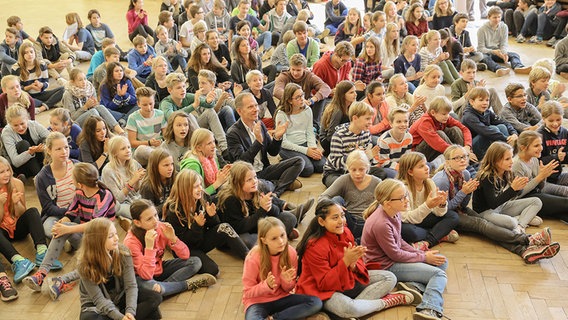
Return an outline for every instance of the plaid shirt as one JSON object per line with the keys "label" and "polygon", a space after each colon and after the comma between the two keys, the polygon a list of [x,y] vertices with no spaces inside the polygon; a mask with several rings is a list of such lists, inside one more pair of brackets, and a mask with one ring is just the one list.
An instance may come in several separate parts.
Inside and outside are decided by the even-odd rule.
{"label": "plaid shirt", "polygon": [[353,81],[361,80],[363,83],[368,84],[374,80],[378,79],[381,75],[381,62],[365,62],[365,60],[361,58],[357,58],[355,62],[354,66],[352,70]]}

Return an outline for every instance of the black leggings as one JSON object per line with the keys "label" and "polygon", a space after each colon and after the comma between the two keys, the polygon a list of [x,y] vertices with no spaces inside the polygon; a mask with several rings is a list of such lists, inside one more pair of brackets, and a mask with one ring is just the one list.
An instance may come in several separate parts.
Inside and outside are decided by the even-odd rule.
{"label": "black leggings", "polygon": [[64,87],[60,87],[50,90],[46,90],[39,93],[33,93],[29,95],[36,99],[37,99],[41,101],[46,104],[49,108],[53,108],[57,103],[61,101],[64,93]]}
{"label": "black leggings", "polygon": [[208,273],[216,276],[219,272],[219,267],[206,253],[216,248],[229,248],[229,250],[243,260],[246,258],[249,250],[244,242],[228,223],[221,223],[204,231],[202,245],[194,248],[190,247],[191,256],[195,256],[200,258],[202,263],[202,267],[199,271],[199,273]]}
{"label": "black leggings", "polygon": [[568,221],[568,198],[550,194],[539,192],[532,192],[524,197],[534,197],[539,198],[542,202],[542,207],[537,215],[541,217],[554,218],[560,219],[564,221]]}
{"label": "black leggings", "polygon": [[[31,177],[35,177],[43,167],[44,154],[41,152],[36,152],[34,157],[33,157],[20,167],[13,167],[15,174],[24,174],[27,178]],[[31,147],[30,143],[26,140],[22,140],[16,143],[16,150],[18,154],[25,152]]]}
{"label": "black leggings", "polygon": [[408,244],[424,240],[430,244],[430,247],[437,245],[440,239],[449,234],[451,230],[455,229],[458,225],[459,219],[457,212],[449,209],[444,216],[439,217],[431,213],[418,224],[402,223],[401,230],[401,236]]}
{"label": "black leggings", "polygon": [[152,29],[147,25],[140,24],[133,32],[129,34],[129,38],[131,42],[137,35],[140,35],[146,38],[149,36],[154,37],[154,33]]}
{"label": "black leggings", "polygon": [[14,237],[10,238],[8,233],[5,229],[0,229],[0,252],[11,264],[11,258],[19,253],[14,247],[11,241],[25,239],[29,233],[34,241],[34,248],[41,244],[46,245],[46,240],[40,215],[37,209],[32,207],[27,209],[22,216],[19,217],[16,223],[16,227],[14,231]]}
{"label": "black leggings", "polygon": [[[154,320],[161,319],[161,315],[159,310],[159,306],[162,301],[162,297],[160,293],[138,286],[138,294],[136,314],[136,319],[141,319]],[[92,303],[87,303],[81,306],[80,320],[108,320],[112,318],[97,313],[95,310],[95,305]],[[123,295],[117,306],[120,312],[124,312],[126,307],[126,295]]]}

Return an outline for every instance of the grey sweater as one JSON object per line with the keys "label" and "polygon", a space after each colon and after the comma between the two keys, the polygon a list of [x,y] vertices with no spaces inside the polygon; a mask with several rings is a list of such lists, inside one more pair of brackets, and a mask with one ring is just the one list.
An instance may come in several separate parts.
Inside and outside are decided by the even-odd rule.
{"label": "grey sweater", "polygon": [[[89,311],[94,311],[101,315],[109,317],[114,320],[121,320],[125,315],[118,309],[117,305],[123,296],[126,295],[126,307],[123,313],[129,313],[136,315],[138,292],[132,258],[130,255],[121,254],[122,274],[120,277],[116,276],[111,276],[109,282],[114,280],[114,289],[109,292],[104,284],[97,284],[81,276],[80,287],[80,298],[82,310]],[[91,304],[95,307],[83,307],[87,304]]]}
{"label": "grey sweater", "polygon": [[365,189],[361,190],[358,189],[353,182],[349,174],[344,174],[334,181],[332,185],[319,196],[318,202],[323,199],[330,199],[336,196],[341,196],[345,201],[345,205],[348,212],[355,215],[362,216],[363,211],[375,200],[374,195],[374,191],[376,187],[382,180],[374,176],[371,176],[371,181]]}
{"label": "grey sweater", "polygon": [[492,50],[500,50],[508,52],[508,28],[506,24],[501,21],[495,30],[491,27],[489,21],[478,29],[478,45],[477,50],[483,53],[491,53]]}

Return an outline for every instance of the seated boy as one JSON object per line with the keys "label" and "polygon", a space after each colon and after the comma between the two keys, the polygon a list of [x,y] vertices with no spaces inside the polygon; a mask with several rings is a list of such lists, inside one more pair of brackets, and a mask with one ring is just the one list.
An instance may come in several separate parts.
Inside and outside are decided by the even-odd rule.
{"label": "seated boy", "polygon": [[89,81],[92,81],[93,76],[95,71],[97,67],[105,62],[104,54],[104,50],[110,46],[115,47],[115,43],[114,39],[109,38],[105,38],[101,41],[102,49],[102,50],[97,51],[92,57],[90,61],[89,68],[87,72],[86,76]]}
{"label": "seated boy", "polygon": [[214,0],[213,10],[206,14],[204,20],[206,23],[209,30],[217,30],[220,40],[225,43],[228,39],[229,29],[229,24],[231,17],[226,10],[226,6],[225,1],[221,0]]}
{"label": "seated boy", "polygon": [[453,20],[453,24],[450,28],[451,35],[462,45],[463,49],[464,58],[468,58],[472,60],[477,63],[477,67],[479,71],[483,71],[487,69],[487,65],[480,62],[483,58],[483,54],[475,49],[475,48],[472,44],[468,30],[466,30],[467,24],[469,20],[467,14],[459,13],[454,16]]}
{"label": "seated boy", "polygon": [[469,129],[457,120],[450,116],[450,112],[452,108],[450,101],[444,96],[439,96],[434,98],[430,104],[428,111],[409,128],[413,138],[413,149],[424,154],[428,162],[432,162],[435,158],[444,153],[447,147],[453,144],[458,144],[464,146],[471,155],[472,138]]}
{"label": "seated boy", "polygon": [[[214,109],[217,114],[225,132],[236,122],[233,110],[234,104],[234,100],[230,93],[220,88],[216,88],[215,86],[217,79],[215,73],[209,70],[201,69],[198,75],[198,89],[195,93],[195,98],[203,99],[208,103],[214,105]],[[197,112],[201,113],[204,112],[204,109],[200,107]]]}
{"label": "seated boy", "polygon": [[[363,102],[354,102],[349,109],[349,114],[350,122],[338,126],[332,137],[330,145],[330,153],[327,158],[322,177],[323,184],[328,188],[337,178],[346,173],[346,161],[347,157],[352,150],[359,149],[366,151],[370,159],[373,159],[379,155],[379,147],[372,145],[369,129],[373,115],[373,109],[367,104]],[[382,168],[376,167],[372,167],[369,173],[383,179],[386,177]]]}
{"label": "seated boy", "polygon": [[325,15],[326,19],[324,23],[325,28],[329,30],[331,35],[335,35],[340,24],[346,20],[348,9],[346,5],[340,0],[333,0],[325,3]]}
{"label": "seated boy", "polygon": [[17,29],[12,27],[8,27],[5,32],[5,39],[0,45],[0,64],[1,76],[9,75],[12,67],[18,60],[18,54],[19,48],[21,44],[20,33]]}
{"label": "seated boy", "polygon": [[[452,83],[451,88],[451,98],[454,111],[460,119],[464,109],[467,104],[469,99],[468,95],[471,89],[475,87],[485,87],[485,80],[483,79],[479,81],[475,80],[477,73],[477,68],[475,62],[470,59],[463,59],[460,69],[460,73],[461,77]],[[490,105],[495,113],[498,114],[502,111],[503,106],[497,92],[494,88],[489,88],[490,98]]]}
{"label": "seated boy", "polygon": [[37,59],[43,59],[47,63],[49,76],[57,80],[60,85],[64,85],[67,81],[61,76],[61,72],[67,68],[68,73],[73,67],[73,64],[76,58],[74,54],[63,41],[59,41],[52,31],[50,27],[45,26],[39,29],[39,35],[36,44],[36,51]]}
{"label": "seated boy", "polygon": [[137,105],[140,109],[128,116],[126,128],[128,135],[128,139],[131,145],[132,149],[137,149],[134,153],[134,157],[144,168],[147,164],[149,155],[152,149],[161,145],[166,126],[166,122],[163,111],[154,108],[155,100],[154,96],[156,92],[152,89],[147,87],[141,87],[136,90]]}
{"label": "seated boy", "polygon": [[551,78],[551,74],[546,68],[542,67],[535,66],[531,71],[528,78],[529,86],[526,91],[527,95],[527,101],[533,105],[540,109],[540,108],[546,101],[553,100],[558,100],[561,96],[565,86],[561,85],[556,85],[554,91],[549,90],[549,82]]}
{"label": "seated boy", "polygon": [[499,7],[495,6],[489,10],[488,15],[489,21],[483,25],[478,30],[478,50],[484,54],[484,59],[481,61],[486,64],[488,69],[500,76],[509,75],[510,69],[497,64],[499,63],[510,63],[512,69],[517,73],[524,74],[528,74],[531,68],[523,65],[518,54],[509,50],[508,45],[508,28],[506,24],[501,21],[502,11]]}
{"label": "seated boy", "polygon": [[156,55],[156,54],[153,48],[147,44],[146,38],[138,34],[132,41],[134,45],[134,50],[130,50],[127,55],[128,67],[133,70],[137,72],[136,78],[143,83],[145,83],[146,79],[150,74],[152,70],[152,60]]}
{"label": "seated boy", "polygon": [[402,107],[395,107],[388,113],[388,119],[391,129],[383,133],[378,140],[379,152],[379,156],[375,159],[378,161],[378,165],[383,168],[387,177],[390,178],[395,178],[398,170],[398,161],[402,155],[411,150],[413,140],[412,135],[408,132],[409,124],[409,115],[408,108]]}
{"label": "seated boy", "polygon": [[291,40],[287,45],[286,51],[289,58],[296,53],[302,54],[307,60],[307,67],[312,67],[313,65],[320,57],[319,43],[313,39],[308,36],[308,26],[305,22],[301,21],[296,21],[293,26],[293,31],[296,39]]}
{"label": "seated boy", "polygon": [[190,115],[190,120],[195,127],[199,127],[206,128],[212,131],[221,151],[227,150],[227,143],[226,136],[217,114],[214,109],[214,105],[210,102],[208,102],[206,97],[186,92],[187,86],[187,79],[182,73],[170,73],[166,78],[166,83],[170,96],[164,98],[160,104],[160,110],[162,110],[166,119],[175,111],[182,110]]}
{"label": "seated boy", "polygon": [[[176,41],[179,41],[179,32],[178,27],[175,22],[173,15],[173,13],[169,11],[162,11],[158,16],[158,26],[164,26],[166,29],[167,34],[169,39],[172,39]],[[155,43],[156,43],[158,39],[156,33],[155,34]]]}
{"label": "seated boy", "polygon": [[18,31],[19,35],[18,36],[21,41],[26,40],[28,40],[32,42],[32,43],[36,43],[36,40],[35,40],[26,33],[23,29],[23,23],[20,17],[16,16],[10,16],[7,20],[7,26],[10,28],[14,28]]}
{"label": "seated boy", "polygon": [[287,83],[295,83],[301,86],[305,96],[304,98],[306,105],[311,106],[312,110],[314,124],[319,125],[324,105],[324,100],[330,95],[331,91],[330,87],[323,80],[313,73],[309,72],[307,68],[307,60],[302,54],[296,53],[289,57],[290,68],[289,71],[281,72],[279,76],[276,78],[273,93],[274,97],[281,100]]}
{"label": "seated boy", "polygon": [[524,86],[519,83],[509,83],[505,89],[505,94],[508,100],[500,114],[501,118],[511,124],[518,133],[526,130],[536,131],[540,126],[542,121],[542,116],[536,107],[530,103],[527,102],[527,95]]}
{"label": "seated boy", "polygon": [[526,41],[526,37],[532,36],[528,41],[528,43],[535,43],[539,44],[546,40],[550,39],[553,35],[556,28],[560,20],[555,15],[562,10],[561,5],[555,0],[545,0],[543,5],[536,12],[534,11],[529,12],[526,17],[516,41],[522,43]]}
{"label": "seated boy", "polygon": [[476,87],[471,89],[469,96],[469,104],[465,109],[461,121],[470,131],[472,135],[472,147],[474,152],[478,159],[482,159],[490,145],[495,141],[502,141],[514,146],[518,137],[517,132],[508,122],[501,119],[489,109],[489,92],[486,88],[480,87]]}

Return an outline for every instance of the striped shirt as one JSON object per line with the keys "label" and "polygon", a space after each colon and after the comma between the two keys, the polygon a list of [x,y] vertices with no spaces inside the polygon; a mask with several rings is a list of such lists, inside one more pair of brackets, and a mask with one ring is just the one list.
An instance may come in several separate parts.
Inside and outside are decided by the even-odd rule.
{"label": "striped shirt", "polygon": [[64,177],[60,179],[55,179],[56,183],[57,196],[56,205],[61,208],[67,208],[72,201],[75,194],[75,185],[73,184],[72,173],[74,166],[72,160],[67,160],[66,166],[67,170]]}
{"label": "striped shirt", "polygon": [[35,94],[40,93],[47,89],[49,85],[49,79],[48,68],[45,62],[40,62],[40,72],[39,77],[36,73],[36,69],[35,67],[31,70],[29,72],[28,78],[24,80],[20,76],[21,72],[21,69],[18,63],[15,63],[12,67],[12,74],[20,77],[20,82],[21,87],[23,88],[32,84],[37,80],[43,84],[43,88],[39,91],[35,89],[26,90],[31,94]]}
{"label": "striped shirt", "polygon": [[336,127],[336,131],[332,137],[330,147],[330,153],[324,166],[324,171],[346,172],[346,161],[348,154],[357,148],[367,151],[371,149],[372,145],[369,131],[363,131],[359,134],[355,134],[349,130],[349,122]]}
{"label": "striped shirt", "polygon": [[73,201],[69,207],[65,217],[69,218],[72,222],[79,218],[81,223],[86,223],[96,218],[103,217],[114,219],[115,215],[115,201],[111,191],[107,189],[99,188],[98,192],[91,197],[87,197],[82,190],[76,190]]}
{"label": "striped shirt", "polygon": [[381,135],[378,141],[378,145],[380,149],[379,157],[378,161],[380,167],[386,167],[396,169],[398,166],[398,161],[402,155],[411,150],[412,144],[413,139],[411,134],[407,131],[401,140],[397,141],[391,134],[392,129],[387,131]]}
{"label": "striped shirt", "polygon": [[136,139],[140,141],[147,141],[153,138],[156,139],[161,139],[161,130],[166,127],[166,120],[163,111],[158,109],[153,110],[154,113],[152,117],[148,118],[143,117],[139,110],[131,114],[128,118],[126,128],[128,130],[136,132]]}

